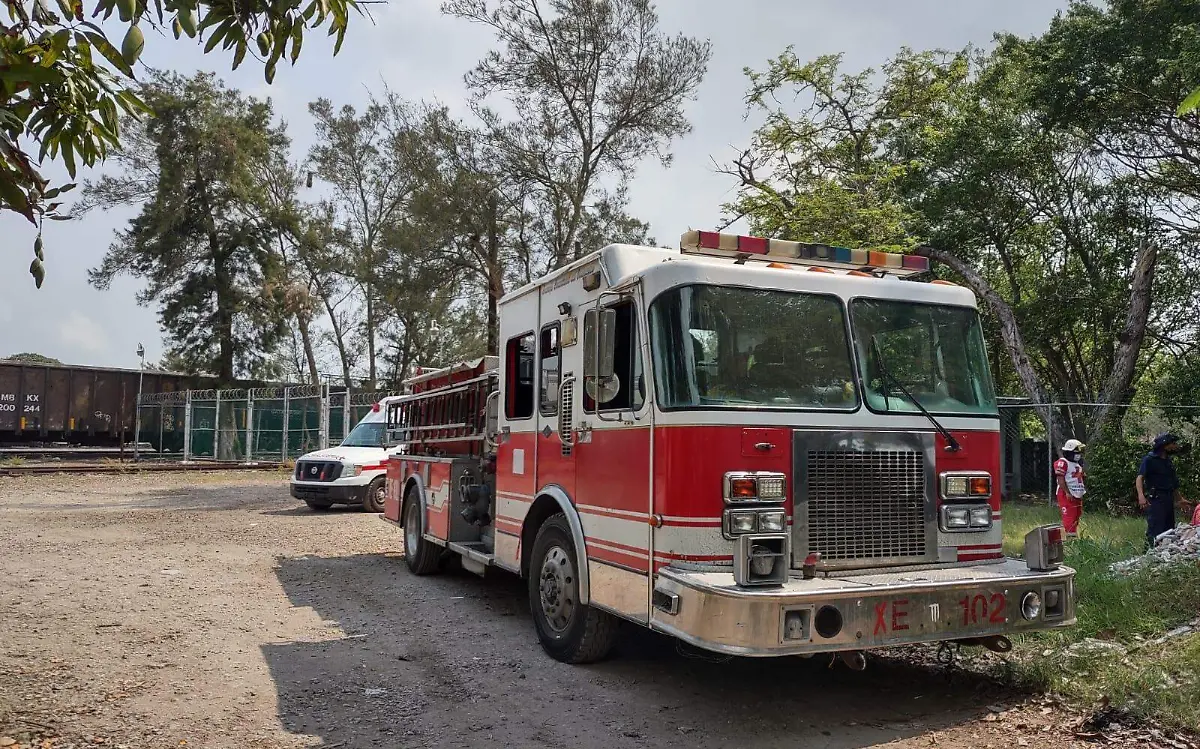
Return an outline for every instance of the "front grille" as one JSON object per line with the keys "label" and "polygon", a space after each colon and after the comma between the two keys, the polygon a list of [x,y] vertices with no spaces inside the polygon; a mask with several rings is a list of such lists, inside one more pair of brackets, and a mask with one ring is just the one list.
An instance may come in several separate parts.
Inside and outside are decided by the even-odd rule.
{"label": "front grille", "polygon": [[339,478],[342,468],[341,462],[332,461],[298,461],[295,472],[295,480],[312,482],[323,481],[333,481]]}
{"label": "front grille", "polygon": [[820,552],[823,563],[852,560],[911,559],[925,557],[927,550],[925,518],[925,477],[924,454],[916,451],[831,451],[809,450],[806,476],[808,552]]}

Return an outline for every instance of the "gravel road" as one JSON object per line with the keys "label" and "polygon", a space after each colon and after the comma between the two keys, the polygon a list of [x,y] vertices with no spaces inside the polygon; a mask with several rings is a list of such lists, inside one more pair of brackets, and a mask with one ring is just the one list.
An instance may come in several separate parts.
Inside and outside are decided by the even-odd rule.
{"label": "gravel road", "polygon": [[280,474],[232,473],[125,476],[49,476],[0,480],[0,747],[334,747],[569,747],[577,749],[748,747],[945,747],[1070,746],[1069,716],[1028,695],[1013,694],[979,675],[892,657],[872,657],[867,672],[855,673],[822,659],[721,660],[630,626],[612,660],[575,668],[548,659],[538,646],[520,582],[500,572],[481,579],[460,571],[417,579],[404,567],[401,533],[375,516],[352,510],[319,514],[297,505]]}

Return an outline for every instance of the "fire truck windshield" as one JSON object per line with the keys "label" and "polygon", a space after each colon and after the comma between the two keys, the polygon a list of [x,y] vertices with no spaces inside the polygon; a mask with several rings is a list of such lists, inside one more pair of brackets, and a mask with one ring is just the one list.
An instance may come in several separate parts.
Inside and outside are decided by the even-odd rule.
{"label": "fire truck windshield", "polygon": [[836,296],[736,287],[689,285],[663,292],[651,305],[650,318],[652,353],[660,406],[669,409],[707,407],[853,410],[858,404],[842,303]]}
{"label": "fire truck windshield", "polygon": [[385,447],[386,424],[382,421],[361,422],[355,426],[342,442],[340,446],[349,447]]}
{"label": "fire truck windshield", "polygon": [[920,412],[912,397],[933,414],[997,414],[997,406],[978,315],[974,309],[891,300],[858,298],[850,303],[851,320],[866,403],[873,410],[881,412]]}

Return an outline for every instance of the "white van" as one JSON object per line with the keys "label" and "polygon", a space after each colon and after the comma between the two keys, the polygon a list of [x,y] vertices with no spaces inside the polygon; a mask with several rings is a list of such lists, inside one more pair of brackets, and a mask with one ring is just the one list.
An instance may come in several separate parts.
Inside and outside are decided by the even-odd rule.
{"label": "white van", "polygon": [[304,500],[312,510],[325,511],[335,504],[360,505],[367,512],[382,512],[385,498],[385,481],[388,450],[386,427],[386,406],[397,397],[389,397],[375,404],[371,409],[338,446],[308,453],[298,458],[290,484],[291,496]]}

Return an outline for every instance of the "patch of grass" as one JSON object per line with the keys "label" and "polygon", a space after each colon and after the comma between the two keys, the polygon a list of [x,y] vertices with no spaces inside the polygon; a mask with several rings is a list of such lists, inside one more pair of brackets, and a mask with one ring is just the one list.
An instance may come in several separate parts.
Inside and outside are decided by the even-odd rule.
{"label": "patch of grass", "polygon": [[[1080,524],[1081,538],[1066,544],[1066,563],[1076,570],[1077,627],[1021,637],[1016,641],[1013,660],[1018,678],[1035,686],[1066,695],[1084,704],[1093,704],[1103,696],[1141,717],[1154,718],[1174,727],[1200,731],[1200,634],[1175,638],[1156,646],[1152,641],[1200,614],[1200,566],[1190,563],[1118,577],[1109,574],[1109,564],[1142,553],[1146,528],[1143,520],[1088,513]],[[1005,553],[1020,555],[1025,534],[1031,527],[1058,521],[1058,511],[1047,506],[1005,505],[1003,521]],[[1073,644],[1091,638],[1118,644],[1122,649],[1070,649]]]}
{"label": "patch of grass", "polygon": [[5,467],[10,467],[14,468],[22,466],[27,462],[25,457],[20,456],[11,456],[0,459],[0,466]]}

